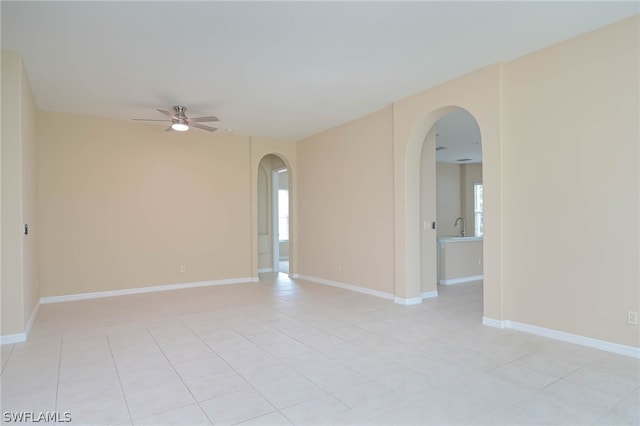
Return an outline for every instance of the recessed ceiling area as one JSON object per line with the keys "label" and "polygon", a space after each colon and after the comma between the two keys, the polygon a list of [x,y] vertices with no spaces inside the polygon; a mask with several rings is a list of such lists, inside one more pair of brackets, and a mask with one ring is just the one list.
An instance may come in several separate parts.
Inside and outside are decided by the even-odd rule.
{"label": "recessed ceiling area", "polygon": [[1,48],[21,53],[39,109],[126,120],[153,116],[156,108],[170,109],[172,105],[186,105],[193,116],[212,114],[220,118],[220,129],[234,129],[234,134],[296,141],[375,111],[412,94],[480,68],[517,57],[638,13],[638,2],[394,2],[231,2],[135,1],[121,2],[1,1]]}

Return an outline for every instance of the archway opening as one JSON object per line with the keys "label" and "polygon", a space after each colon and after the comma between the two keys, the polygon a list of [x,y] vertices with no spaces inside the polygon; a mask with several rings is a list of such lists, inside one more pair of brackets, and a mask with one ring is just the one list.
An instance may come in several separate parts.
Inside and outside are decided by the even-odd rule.
{"label": "archway opening", "polygon": [[276,276],[280,273],[289,274],[290,257],[291,249],[290,245],[291,237],[290,210],[291,190],[289,182],[290,176],[290,170],[283,158],[275,154],[268,154],[261,159],[258,166],[257,185],[257,258],[259,274],[272,274]]}
{"label": "archway opening", "polygon": [[[459,109],[447,113],[435,123],[425,137],[421,158],[420,204],[422,225],[421,250],[421,284],[424,289],[434,289],[433,255],[434,245],[436,260],[435,275],[437,294],[452,305],[452,310],[475,320],[482,317],[483,276],[484,202],[483,198],[482,155],[480,127],[475,119],[467,110]],[[435,214],[435,228],[428,220]]]}
{"label": "archway opening", "polygon": [[[405,170],[404,235],[403,271],[404,279],[399,281],[404,285],[397,289],[397,293],[405,296],[403,302],[409,304],[418,303],[425,298],[438,296],[438,228],[436,194],[436,158],[437,122],[448,114],[462,111],[472,117],[475,124],[480,129],[479,123],[469,112],[459,106],[445,106],[432,111],[421,118],[411,132],[405,151]],[[451,226],[455,223],[462,213],[454,217]],[[428,162],[429,166],[421,167],[424,161]],[[482,301],[478,308],[482,310]],[[484,240],[482,244],[484,250]]]}

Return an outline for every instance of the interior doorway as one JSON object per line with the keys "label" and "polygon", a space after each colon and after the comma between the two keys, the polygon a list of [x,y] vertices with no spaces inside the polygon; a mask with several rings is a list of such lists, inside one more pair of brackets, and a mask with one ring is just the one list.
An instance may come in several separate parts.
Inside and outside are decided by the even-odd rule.
{"label": "interior doorway", "polygon": [[272,212],[274,234],[273,243],[274,247],[273,251],[274,255],[273,264],[278,272],[289,273],[289,185],[288,172],[286,168],[273,170],[272,184],[273,182],[273,214]]}
{"label": "interior doorway", "polygon": [[257,209],[257,243],[258,273],[289,273],[290,223],[290,194],[289,171],[283,159],[273,154],[268,154],[260,160],[258,170],[257,194],[258,198]]}
{"label": "interior doorway", "polygon": [[[445,114],[431,127],[424,140],[421,157],[420,174],[420,206],[423,228],[421,242],[421,288],[437,288],[437,293],[460,294],[479,293],[479,297],[473,297],[480,302],[471,308],[482,316],[483,261],[483,217],[484,205],[483,201],[482,154],[480,128],[474,117],[465,109],[457,109]],[[436,261],[434,266],[433,259],[434,254]]]}

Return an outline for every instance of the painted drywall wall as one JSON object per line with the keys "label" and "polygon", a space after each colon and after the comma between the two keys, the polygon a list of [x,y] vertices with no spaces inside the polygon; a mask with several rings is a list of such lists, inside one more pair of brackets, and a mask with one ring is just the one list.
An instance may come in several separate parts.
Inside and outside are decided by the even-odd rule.
{"label": "painted drywall wall", "polygon": [[[1,336],[24,333],[29,319],[37,305],[39,297],[39,289],[37,269],[37,236],[38,230],[35,143],[36,109],[28,78],[19,55],[12,52],[2,51],[1,56],[2,131],[1,154],[2,197],[1,204],[1,267],[2,319]],[[30,235],[23,235],[24,224],[30,224]]]}
{"label": "painted drywall wall", "polygon": [[460,225],[454,226],[457,217],[461,216],[461,167],[459,164],[436,162],[436,169],[437,193],[437,237],[460,235],[461,231]]}
{"label": "painted drywall wall", "polygon": [[298,207],[300,220],[298,234],[299,273],[305,275],[386,292],[393,293],[393,198],[392,108],[386,108],[360,119],[298,142],[299,184]]}
{"label": "painted drywall wall", "polygon": [[462,278],[482,276],[483,240],[469,240],[467,241],[445,242],[440,242],[440,272],[439,281],[453,280]]}
{"label": "painted drywall wall", "polygon": [[250,138],[201,131],[165,132],[162,127],[152,124],[112,120],[41,111],[38,116],[38,143],[40,230],[40,272],[42,296],[53,296],[199,281],[251,278],[251,261]]}
{"label": "painted drywall wall", "polygon": [[639,78],[640,26],[636,16],[515,60],[505,65],[503,118],[505,134],[503,169],[504,177],[504,267],[506,316],[512,320],[631,346],[640,346],[639,327],[627,324],[627,310],[640,311],[639,227],[640,207]]}
{"label": "painted drywall wall", "polygon": [[426,293],[437,292],[437,287],[438,266],[437,261],[437,231],[432,228],[432,223],[437,220],[437,206],[438,202],[437,191],[436,146],[436,134],[437,130],[435,126],[426,134],[421,153],[420,184],[420,214],[422,226],[420,231],[421,235],[420,249],[421,251],[421,292]]}

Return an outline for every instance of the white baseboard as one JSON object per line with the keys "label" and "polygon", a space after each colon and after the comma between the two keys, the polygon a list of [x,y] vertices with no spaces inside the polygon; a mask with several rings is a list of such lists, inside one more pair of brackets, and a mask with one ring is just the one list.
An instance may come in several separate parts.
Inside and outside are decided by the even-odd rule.
{"label": "white baseboard", "polygon": [[11,344],[24,342],[28,339],[25,333],[17,333],[19,334],[15,334],[0,336],[0,345]]}
{"label": "white baseboard", "polygon": [[445,280],[439,280],[438,283],[442,285],[451,285],[470,282],[475,281],[479,281],[483,280],[483,275],[480,275],[476,276],[471,276]]}
{"label": "white baseboard", "polygon": [[30,316],[25,327],[25,331],[22,333],[0,336],[0,345],[9,344],[20,343],[26,341],[30,332],[40,306],[40,302],[37,303]]}
{"label": "white baseboard", "polygon": [[393,301],[397,304],[406,305],[413,305],[422,303],[422,297],[404,298],[398,297],[394,297]]}
{"label": "white baseboard", "polygon": [[290,277],[297,278],[317,283],[332,286],[373,296],[383,298],[389,300],[394,300],[394,296],[393,294],[371,289],[353,285],[325,279],[321,278],[314,277],[301,274],[294,274]]}
{"label": "white baseboard", "polygon": [[175,290],[191,288],[222,285],[235,284],[254,282],[252,277],[215,280],[183,283],[124,289],[118,290],[66,295],[43,297],[39,300],[41,304],[56,303],[89,299],[109,297],[155,292]]}
{"label": "white baseboard", "polygon": [[606,341],[547,328],[509,320],[498,320],[486,317],[483,317],[483,324],[498,328],[507,329],[511,329],[541,336],[565,342],[577,344],[618,354],[635,358],[640,359],[640,348]]}
{"label": "white baseboard", "polygon": [[424,292],[421,295],[422,300],[423,299],[432,298],[438,297],[438,291],[436,290],[432,290],[434,291]]}

